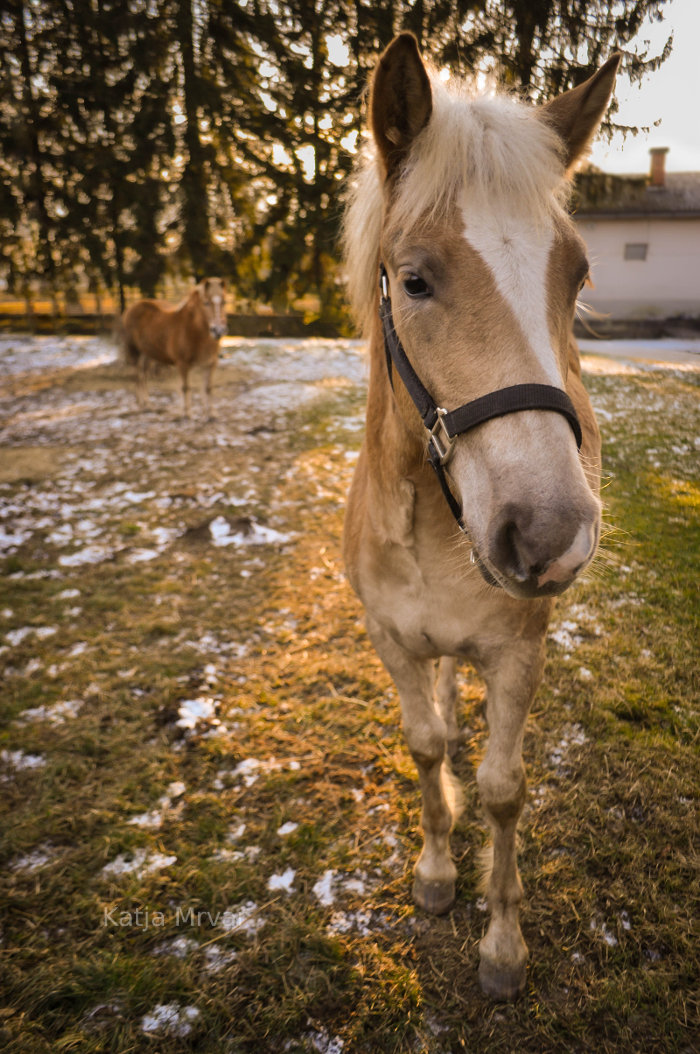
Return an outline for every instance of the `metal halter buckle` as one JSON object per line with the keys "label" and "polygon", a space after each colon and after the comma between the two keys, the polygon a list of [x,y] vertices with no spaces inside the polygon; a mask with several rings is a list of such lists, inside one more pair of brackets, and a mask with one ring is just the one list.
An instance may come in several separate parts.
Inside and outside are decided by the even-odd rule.
{"label": "metal halter buckle", "polygon": [[428,445],[432,446],[438,458],[440,465],[446,465],[450,459],[453,451],[455,437],[450,436],[443,419],[448,412],[445,408],[436,407],[437,416],[436,420],[430,431],[430,435]]}

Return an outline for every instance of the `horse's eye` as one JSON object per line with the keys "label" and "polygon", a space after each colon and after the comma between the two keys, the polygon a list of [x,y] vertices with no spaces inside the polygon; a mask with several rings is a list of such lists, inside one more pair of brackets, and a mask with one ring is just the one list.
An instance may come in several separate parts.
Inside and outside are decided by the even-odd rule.
{"label": "horse's eye", "polygon": [[430,295],[430,290],[427,284],[419,275],[413,274],[409,274],[403,281],[403,287],[408,296],[414,298],[426,297]]}

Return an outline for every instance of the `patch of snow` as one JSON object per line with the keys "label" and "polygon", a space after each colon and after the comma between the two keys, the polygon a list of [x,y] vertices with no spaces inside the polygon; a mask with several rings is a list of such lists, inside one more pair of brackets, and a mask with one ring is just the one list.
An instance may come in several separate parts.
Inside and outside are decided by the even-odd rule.
{"label": "patch of snow", "polygon": [[138,504],[156,497],[156,492],[152,491],[137,492],[132,490],[126,490],[121,495],[122,500],[130,504]]}
{"label": "patch of snow", "polygon": [[179,706],[178,711],[179,717],[176,722],[177,726],[191,731],[196,729],[197,725],[203,722],[212,721],[216,716],[217,703],[210,697],[201,696],[194,699],[184,700]]}
{"label": "patch of snow", "polygon": [[159,829],[162,825],[165,814],[165,808],[161,809],[154,809],[141,814],[136,815],[126,822],[130,825],[138,826],[145,829]]}
{"label": "patch of snow", "polygon": [[335,870],[330,869],[325,871],[322,877],[313,886],[312,891],[316,897],[323,906],[332,906],[335,900],[335,896],[333,890],[333,885],[336,874]]}
{"label": "patch of snow", "polygon": [[161,796],[158,801],[159,807],[135,816],[129,820],[128,824],[148,829],[159,829],[172,805],[172,799],[182,796],[186,790],[186,785],[181,781],[174,781],[167,787],[167,793]]}
{"label": "patch of snow", "polygon": [[235,850],[224,847],[217,849],[212,856],[212,859],[223,862],[230,862],[235,863],[245,860],[251,862],[257,858],[262,850],[257,846],[249,846],[242,850]]}
{"label": "patch of snow", "polygon": [[107,876],[111,875],[117,877],[127,874],[136,874],[139,878],[170,866],[177,861],[176,855],[167,855],[157,852],[149,853],[144,847],[135,850],[130,858],[124,855],[120,855],[113,861],[102,868],[102,873]]}
{"label": "patch of snow", "polygon": [[314,1050],[319,1054],[341,1054],[344,1047],[344,1042],[341,1037],[336,1036],[330,1037],[328,1033],[324,1028],[319,1031],[312,1031],[306,1034],[305,1038],[309,1041]]}
{"label": "patch of snow", "polygon": [[11,870],[17,872],[32,873],[48,864],[58,853],[57,849],[48,845],[44,845],[38,847],[29,853],[15,859],[9,866]]}
{"label": "patch of snow", "polygon": [[253,758],[243,759],[230,774],[232,778],[242,777],[246,787],[252,786],[261,774],[278,771],[286,767],[291,771],[298,770],[300,766],[298,761],[294,760],[283,762],[272,757],[265,761]]}
{"label": "patch of snow", "polygon": [[45,721],[53,725],[59,725],[65,723],[66,719],[76,718],[83,704],[81,700],[60,701],[50,706],[41,706],[25,710],[17,720],[17,724],[26,724]]}
{"label": "patch of snow", "polygon": [[343,880],[342,885],[344,891],[353,892],[359,895],[365,895],[365,877],[349,877]]}
{"label": "patch of snow", "polygon": [[166,546],[177,537],[179,533],[176,529],[159,526],[151,531],[153,539],[158,546],[162,548]]}
{"label": "patch of snow", "polygon": [[334,911],[332,915],[326,931],[330,935],[339,935],[348,933],[353,931],[364,937],[369,936],[372,931],[372,911],[365,909],[361,909],[353,912]]}
{"label": "patch of snow", "polygon": [[257,916],[258,908],[256,903],[250,900],[240,904],[235,908],[230,908],[223,913],[221,919],[221,926],[228,933],[241,932],[251,937],[265,925],[265,920]]}
{"label": "patch of snow", "polygon": [[193,938],[182,936],[181,936],[162,942],[153,949],[153,955],[170,955],[179,959],[185,959],[193,951],[199,947],[198,942]]}
{"label": "patch of snow", "polygon": [[26,754],[23,750],[11,751],[4,749],[0,752],[0,759],[4,764],[17,770],[37,769],[42,768],[46,765],[46,759],[40,755]]}
{"label": "patch of snow", "polygon": [[33,634],[40,639],[44,639],[57,633],[56,627],[50,627],[46,626],[40,627],[25,626],[11,631],[5,634],[5,638],[11,646],[16,647]]}
{"label": "patch of snow", "polygon": [[205,972],[210,973],[215,973],[219,972],[237,958],[237,953],[233,951],[224,952],[216,944],[205,947],[204,952],[205,963],[204,968]]}
{"label": "patch of snow", "polygon": [[293,891],[293,884],[296,874],[295,870],[291,868],[287,868],[282,874],[273,874],[268,881],[267,887],[271,892],[282,891],[290,895]]}
{"label": "patch of snow", "polygon": [[217,667],[211,663],[205,665],[203,673],[206,683],[210,685],[215,684],[218,679],[219,675]]}
{"label": "patch of snow", "polygon": [[292,821],[288,821],[280,827],[277,831],[278,836],[285,837],[290,834],[294,832],[299,827],[298,823]]}
{"label": "patch of snow", "polygon": [[158,557],[160,554],[159,550],[143,548],[139,548],[130,551],[127,556],[127,562],[133,564],[150,561]]}
{"label": "patch of snow", "polygon": [[3,527],[0,527],[0,553],[11,553],[31,537],[31,532],[23,532],[15,529],[11,532],[6,531]]}
{"label": "patch of snow", "polygon": [[74,567],[98,563],[106,559],[112,555],[112,551],[106,547],[93,545],[95,546],[87,546],[83,549],[71,554],[64,554],[57,559],[60,566],[67,567]]}
{"label": "patch of snow", "polygon": [[145,1033],[167,1035],[183,1038],[191,1034],[193,1022],[200,1016],[199,1008],[192,1006],[182,1007],[177,1003],[158,1004],[151,1013],[144,1015],[141,1024],[141,1030]]}
{"label": "patch of snow", "polygon": [[550,763],[556,768],[560,768],[565,760],[572,745],[573,746],[580,746],[587,742],[587,737],[582,727],[576,723],[565,727],[563,735],[559,743],[550,753]]}
{"label": "patch of snow", "polygon": [[548,637],[561,647],[568,653],[572,652],[582,642],[583,638],[575,632],[578,628],[578,624],[570,620],[564,620],[559,626],[552,629],[548,632]]}
{"label": "patch of snow", "polygon": [[232,529],[231,525],[225,517],[220,515],[212,520],[209,525],[209,529],[214,545],[218,547],[233,545],[250,545],[283,544],[290,540],[289,536],[261,524],[252,518],[246,522],[245,526],[237,530]]}
{"label": "patch of snow", "polygon": [[619,942],[617,937],[608,927],[605,922],[598,917],[594,917],[590,922],[590,930],[600,935],[609,947],[616,947]]}

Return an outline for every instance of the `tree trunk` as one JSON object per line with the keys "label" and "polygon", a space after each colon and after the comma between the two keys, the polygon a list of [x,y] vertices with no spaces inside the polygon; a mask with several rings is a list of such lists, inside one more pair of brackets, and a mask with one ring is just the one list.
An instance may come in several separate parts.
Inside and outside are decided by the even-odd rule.
{"label": "tree trunk", "polygon": [[188,159],[182,178],[182,187],[184,198],[184,227],[183,236],[191,261],[195,279],[200,280],[208,269],[210,246],[205,155],[199,135],[197,76],[194,45],[194,26],[191,0],[178,0],[176,20],[182,63],[185,123],[184,138]]}
{"label": "tree trunk", "polygon": [[27,197],[35,207],[39,233],[39,244],[37,248],[37,259],[41,261],[49,286],[52,298],[55,298],[56,269],[51,248],[51,224],[46,204],[46,190],[44,176],[44,161],[38,136],[39,120],[39,111],[32,87],[33,72],[27,36],[26,20],[27,16],[25,4],[20,1],[17,20],[18,46],[22,75],[22,87],[25,128],[29,149],[29,155],[33,170],[27,180]]}

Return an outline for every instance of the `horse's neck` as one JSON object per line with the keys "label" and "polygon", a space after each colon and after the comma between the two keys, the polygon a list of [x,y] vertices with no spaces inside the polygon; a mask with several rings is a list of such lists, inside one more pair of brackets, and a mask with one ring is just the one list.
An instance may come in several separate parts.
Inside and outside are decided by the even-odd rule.
{"label": "horse's neck", "polygon": [[377,325],[370,341],[370,372],[368,390],[365,442],[366,451],[367,497],[372,517],[385,537],[401,544],[407,544],[413,521],[413,508],[415,497],[415,483],[423,478],[426,469],[433,475],[426,461],[425,446],[420,420],[398,375],[393,371],[394,389],[389,378],[381,329]]}
{"label": "horse's neck", "polygon": [[191,330],[200,331],[208,331],[208,325],[202,304],[198,294],[193,291],[180,306],[177,313],[181,322]]}

